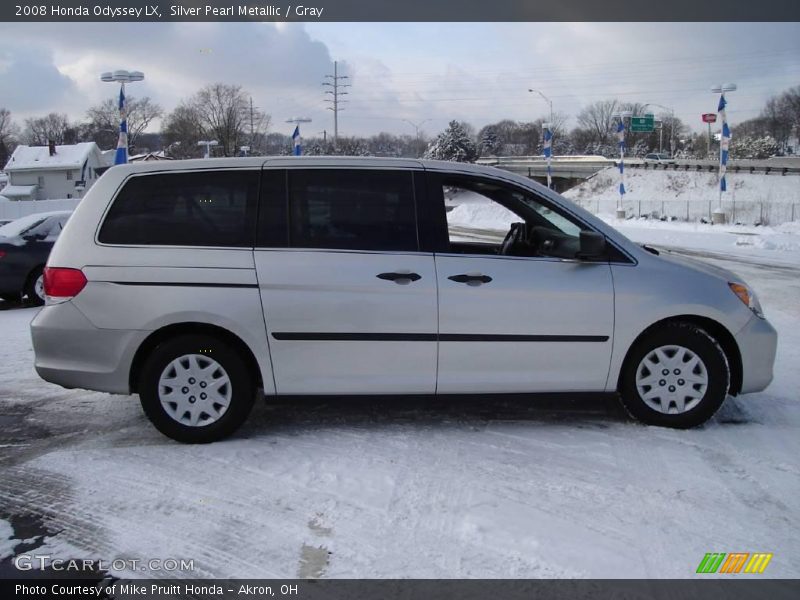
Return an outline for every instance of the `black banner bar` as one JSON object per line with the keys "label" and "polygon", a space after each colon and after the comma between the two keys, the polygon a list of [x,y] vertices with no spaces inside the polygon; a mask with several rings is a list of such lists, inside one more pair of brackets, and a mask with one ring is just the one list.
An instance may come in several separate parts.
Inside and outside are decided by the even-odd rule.
{"label": "black banner bar", "polygon": [[15,22],[144,21],[190,21],[399,22],[590,22],[775,22],[800,21],[800,2],[796,0],[672,0],[661,2],[651,2],[640,0],[311,0],[161,0],[42,0],[38,2],[19,0],[0,3],[0,21]]}
{"label": "black banner bar", "polygon": [[759,579],[752,575],[718,579],[670,580],[222,580],[151,580],[25,579],[0,581],[0,597],[36,600],[46,598],[137,600],[151,600],[194,599],[199,600],[230,599],[365,600],[369,599],[392,600],[456,599],[465,600],[601,599],[614,598],[629,600],[793,600],[800,596],[800,581]]}

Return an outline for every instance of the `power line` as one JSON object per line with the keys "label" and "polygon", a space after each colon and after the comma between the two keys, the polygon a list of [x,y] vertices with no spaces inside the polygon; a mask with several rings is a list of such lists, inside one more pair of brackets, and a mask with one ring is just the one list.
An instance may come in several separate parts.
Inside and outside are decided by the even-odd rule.
{"label": "power line", "polygon": [[334,61],[334,71],[333,75],[325,75],[326,78],[330,78],[331,82],[323,82],[322,85],[333,88],[324,93],[329,94],[333,97],[324,101],[333,104],[328,109],[333,111],[334,115],[334,137],[333,141],[334,149],[336,149],[338,140],[338,114],[340,110],[344,110],[338,105],[348,101],[344,100],[340,100],[340,96],[347,95],[347,91],[340,91],[340,88],[346,88],[351,86],[347,83],[340,83],[340,80],[347,80],[350,78],[346,75],[338,76],[338,61]]}

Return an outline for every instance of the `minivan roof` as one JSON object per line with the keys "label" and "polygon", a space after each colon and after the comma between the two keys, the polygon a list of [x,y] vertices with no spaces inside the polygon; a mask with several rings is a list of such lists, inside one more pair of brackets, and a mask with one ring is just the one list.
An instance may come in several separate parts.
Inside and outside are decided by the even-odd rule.
{"label": "minivan roof", "polygon": [[265,165],[274,166],[298,166],[319,167],[323,166],[354,167],[423,168],[434,171],[451,171],[481,173],[507,173],[490,166],[445,161],[403,158],[334,156],[260,156],[258,157],[238,157],[178,160],[172,161],[151,161],[132,163],[124,165],[116,165],[111,168],[124,170],[126,174],[203,169],[236,168],[257,168]]}

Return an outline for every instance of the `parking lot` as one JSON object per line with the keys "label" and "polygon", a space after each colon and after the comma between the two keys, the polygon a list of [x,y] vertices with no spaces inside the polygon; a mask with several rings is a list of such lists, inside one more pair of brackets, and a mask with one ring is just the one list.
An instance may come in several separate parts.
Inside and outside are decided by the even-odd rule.
{"label": "parking lot", "polygon": [[156,433],[142,413],[136,398],[64,389],[44,382],[35,375],[28,325],[38,308],[3,305],[0,313],[0,523],[11,539],[0,541],[0,555],[7,570],[14,555],[32,549],[63,558],[191,559],[193,571],[148,570],[138,574],[171,577],[691,577],[706,552],[762,551],[775,553],[765,577],[792,577],[796,570],[800,516],[798,365],[800,361],[800,277],[797,269],[716,259],[717,263],[740,273],[754,286],[780,336],[775,381],[765,392],[728,400],[716,417],[701,429],[678,431],[643,426],[630,420],[615,401],[569,400],[512,397],[279,399],[258,403],[245,427],[230,440],[205,446],[182,446]]}

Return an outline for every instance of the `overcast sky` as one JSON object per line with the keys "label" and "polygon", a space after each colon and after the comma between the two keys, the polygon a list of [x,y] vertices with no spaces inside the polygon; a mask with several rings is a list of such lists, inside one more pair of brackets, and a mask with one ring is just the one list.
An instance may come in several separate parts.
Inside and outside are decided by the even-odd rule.
{"label": "overcast sky", "polygon": [[701,112],[714,112],[717,101],[708,89],[715,83],[733,81],[740,89],[729,96],[729,118],[734,122],[756,116],[766,98],[800,82],[800,23],[725,24],[645,23],[503,23],[499,24],[379,23],[134,23],[12,24],[0,25],[0,105],[10,109],[16,121],[57,110],[82,119],[87,106],[115,94],[115,88],[99,81],[100,72],[122,68],[144,70],[146,81],[129,86],[129,95],[152,97],[167,110],[204,85],[218,81],[243,85],[252,95],[256,105],[273,116],[272,131],[292,132],[286,118],[306,115],[314,120],[302,131],[306,137],[333,128],[332,112],[325,110],[322,81],[337,59],[352,86],[340,117],[340,135],[415,131],[404,119],[419,122],[430,118],[421,128],[429,134],[437,133],[453,117],[480,126],[500,119],[531,120],[548,115],[547,103],[527,90],[534,86],[552,99],[555,110],[573,117],[581,107],[595,100],[613,97],[630,101],[659,103],[675,109],[677,116],[699,130]]}

